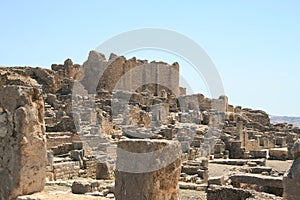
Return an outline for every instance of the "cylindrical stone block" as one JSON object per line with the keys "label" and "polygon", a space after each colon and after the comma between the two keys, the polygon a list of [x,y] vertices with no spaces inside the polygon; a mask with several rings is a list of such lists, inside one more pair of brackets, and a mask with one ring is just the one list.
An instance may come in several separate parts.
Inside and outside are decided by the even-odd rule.
{"label": "cylindrical stone block", "polygon": [[178,182],[181,170],[181,146],[178,141],[162,140],[137,139],[135,140],[123,140],[119,141],[117,151],[116,177],[115,181],[116,193],[115,191],[116,200],[130,200],[134,199],[155,200],[176,200],[180,198],[178,193],[179,189]]}

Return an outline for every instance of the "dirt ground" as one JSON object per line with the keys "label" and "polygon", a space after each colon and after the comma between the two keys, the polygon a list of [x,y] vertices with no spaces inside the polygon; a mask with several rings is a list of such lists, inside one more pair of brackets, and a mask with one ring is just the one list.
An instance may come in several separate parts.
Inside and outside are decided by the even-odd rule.
{"label": "dirt ground", "polygon": [[106,198],[100,197],[96,197],[85,195],[80,195],[72,194],[70,187],[64,186],[52,185],[54,186],[45,186],[45,187],[44,191],[31,195],[23,196],[26,197],[44,200],[96,200],[94,199],[101,200],[109,200]]}
{"label": "dirt ground", "polygon": [[[245,167],[241,166],[227,165],[219,164],[209,163],[208,170],[209,168],[209,177],[213,177],[222,176],[230,174],[230,172],[238,171],[240,169]],[[293,161],[291,160],[285,161],[271,160],[267,160],[266,162],[266,166],[268,167],[272,167],[274,171],[283,172],[287,172],[292,164]]]}
{"label": "dirt ground", "polygon": [[[38,198],[42,200],[54,200],[52,199],[59,200],[91,200],[95,199],[100,200],[109,200],[106,198],[100,197],[96,197],[84,195],[77,195],[71,193],[70,187],[64,186],[59,186],[56,185],[52,186],[46,186],[44,192],[36,193],[27,197]],[[226,176],[235,171],[237,171],[241,168],[243,168],[243,166],[226,165],[209,163],[209,177]],[[180,200],[206,200],[206,194],[204,191],[184,190],[180,190]],[[266,160],[266,167],[272,167],[274,171],[283,172],[287,172],[291,165],[293,161],[284,161],[270,160]]]}
{"label": "dirt ground", "polygon": [[[80,195],[72,194],[70,188],[65,186],[61,186],[55,185],[53,186],[46,186],[44,191],[42,192],[36,193],[32,195],[23,196],[25,199],[25,197],[38,199],[45,200],[113,200],[111,199],[100,197],[96,197],[85,195]],[[184,190],[180,190],[180,200],[205,200],[206,198],[206,194],[204,191]]]}
{"label": "dirt ground", "polygon": [[[38,198],[42,200],[108,200],[110,199],[100,197],[96,197],[85,195],[80,195],[72,194],[69,188],[65,188],[59,187],[53,188],[53,186],[50,190],[50,188],[46,188],[45,191],[31,195],[25,196],[23,197]],[[206,194],[204,191],[184,190],[180,190],[180,200],[205,200],[206,198]],[[54,191],[54,189],[56,190],[58,191]]]}
{"label": "dirt ground", "polygon": [[180,190],[180,200],[206,200],[206,193],[203,191],[186,190]]}
{"label": "dirt ground", "polygon": [[44,192],[37,193],[33,195],[27,196],[31,198],[38,199],[36,198],[43,200],[96,200],[94,199],[101,200],[109,200],[106,198],[99,197],[95,197],[84,195],[79,195],[73,194],[70,192],[62,192],[58,191],[56,192],[52,192],[42,191]]}
{"label": "dirt ground", "polygon": [[293,160],[282,161],[274,160],[267,160],[266,165],[267,167],[271,167],[275,170],[279,172],[287,172],[291,166],[293,162]]}

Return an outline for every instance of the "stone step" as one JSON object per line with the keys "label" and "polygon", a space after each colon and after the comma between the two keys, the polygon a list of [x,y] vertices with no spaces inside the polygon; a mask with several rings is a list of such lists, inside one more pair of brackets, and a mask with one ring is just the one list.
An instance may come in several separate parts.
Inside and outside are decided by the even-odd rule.
{"label": "stone step", "polygon": [[53,163],[58,163],[69,162],[73,160],[69,157],[60,157],[54,156],[53,159]]}
{"label": "stone step", "polygon": [[73,134],[70,132],[46,132],[47,142],[47,149],[55,149],[57,146],[62,145],[66,143],[72,143],[73,141]]}
{"label": "stone step", "polygon": [[190,190],[205,191],[206,191],[207,187],[208,187],[207,184],[199,184],[193,183],[179,182],[179,185],[180,189]]}
{"label": "stone step", "polygon": [[56,121],[57,120],[53,117],[44,117],[45,121],[46,126],[47,125],[51,125],[55,123]]}
{"label": "stone step", "polygon": [[52,106],[46,103],[45,102],[44,108],[45,106],[45,109],[51,108]]}
{"label": "stone step", "polygon": [[47,137],[50,136],[48,137],[52,137],[67,136],[71,136],[75,135],[71,132],[46,132]]}
{"label": "stone step", "polygon": [[68,154],[72,149],[73,151],[74,147],[73,143],[64,143],[62,144],[61,144],[57,146],[51,148],[51,151],[52,149],[54,155],[63,155]]}

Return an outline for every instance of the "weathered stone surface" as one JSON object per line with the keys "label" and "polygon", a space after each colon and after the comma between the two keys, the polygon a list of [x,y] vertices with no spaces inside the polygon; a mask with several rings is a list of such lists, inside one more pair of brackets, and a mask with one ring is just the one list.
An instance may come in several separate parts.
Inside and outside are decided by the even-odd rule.
{"label": "weathered stone surface", "polygon": [[116,190],[115,195],[117,200],[147,199],[156,200],[162,200],[179,199],[178,190],[179,188],[178,183],[181,167],[181,148],[179,142],[166,140],[122,140],[118,143],[116,172],[115,189]]}
{"label": "weathered stone surface", "polygon": [[[111,92],[116,88],[124,90],[141,92],[147,89],[158,96],[163,89],[167,92],[168,96],[172,93],[178,96],[179,94],[179,63],[174,63],[171,65],[161,62],[152,62],[150,63],[146,60],[138,60],[135,58],[127,59],[123,56],[118,56],[114,55],[107,61],[104,55],[95,51],[90,51],[88,59],[83,65],[84,75],[82,83],[89,92],[89,93],[93,93],[96,91],[107,91]],[[148,74],[148,76],[144,76],[143,74]],[[155,80],[159,82],[152,81]]]}
{"label": "weathered stone surface", "polygon": [[33,87],[40,86],[42,87],[42,92],[46,94],[47,93],[55,93],[59,88],[61,84],[62,78],[62,77],[53,71],[52,70],[44,69],[38,67],[34,68],[28,67],[15,67],[13,68],[9,67],[7,68],[0,68],[0,85],[10,85],[31,86]]}
{"label": "weathered stone surface", "polygon": [[90,183],[86,181],[85,182],[83,181],[74,181],[71,188],[72,192],[72,193],[77,194],[84,194],[90,192],[92,192],[92,187],[91,183]]}
{"label": "weathered stone surface", "polygon": [[0,122],[1,126],[0,133],[0,199],[11,199],[21,195],[28,194],[43,190],[45,182],[46,172],[46,152],[45,139],[44,116],[44,104],[39,90],[31,87],[13,86],[0,86]]}
{"label": "weathered stone surface", "polygon": [[207,195],[207,200],[220,200],[218,199],[227,200],[245,200],[249,198],[254,196],[254,192],[246,190],[240,189],[235,188],[214,186],[215,187],[212,187],[208,188]]}
{"label": "weathered stone surface", "polygon": [[72,60],[71,59],[66,59],[63,65],[61,65],[53,64],[51,67],[52,70],[56,71],[62,76],[76,80],[82,78],[82,71],[80,67],[81,66],[77,64],[73,64]]}
{"label": "weathered stone surface", "polygon": [[258,186],[262,186],[261,189],[261,191],[266,192],[272,194],[274,194],[278,196],[282,196],[283,192],[283,188],[282,183],[283,185],[282,177],[277,177],[260,175],[256,174],[234,174],[236,175],[231,175],[230,178],[232,185],[236,187],[240,187],[243,184],[248,184]]}
{"label": "weathered stone surface", "polygon": [[285,175],[283,179],[284,195],[284,199],[290,200],[294,200],[299,199],[300,195],[300,189],[299,191],[300,181],[300,139],[298,139],[295,143],[292,149],[292,153],[293,153],[295,159],[288,173],[288,174]]}
{"label": "weathered stone surface", "polygon": [[98,162],[96,166],[96,179],[101,179],[105,180],[110,179],[112,178],[112,174],[109,164],[106,162]]}
{"label": "weathered stone surface", "polygon": [[224,185],[225,184],[224,177],[222,176],[218,177],[212,177],[208,179],[208,185]]}
{"label": "weathered stone surface", "polygon": [[271,173],[272,169],[271,167],[251,167],[250,170],[250,172],[256,174],[260,174],[264,172],[267,172],[269,175]]}
{"label": "weathered stone surface", "polygon": [[282,189],[282,177],[278,177],[266,176],[255,174],[237,174],[230,176],[233,186],[234,185],[236,185],[240,183],[253,184],[268,187],[272,187],[280,189]]}
{"label": "weathered stone surface", "polygon": [[46,126],[47,133],[48,132],[65,132],[70,131],[74,133],[77,131],[76,126],[75,126],[73,118],[72,118],[68,116],[63,116],[65,117],[62,117],[60,121],[57,123],[51,126]]}
{"label": "weathered stone surface", "polygon": [[268,159],[281,160],[286,160],[288,157],[288,149],[286,148],[271,148],[273,149],[269,149],[269,154],[270,158]]}
{"label": "weathered stone surface", "polygon": [[221,200],[219,199],[226,200],[282,200],[282,198],[277,196],[265,193],[261,193],[251,190],[240,189],[228,187],[229,186],[219,186],[213,185],[215,186],[210,186],[207,191],[207,200]]}
{"label": "weathered stone surface", "polygon": [[228,147],[229,145],[229,158],[236,159],[241,159],[243,155],[242,151],[241,150],[241,141],[230,141]]}

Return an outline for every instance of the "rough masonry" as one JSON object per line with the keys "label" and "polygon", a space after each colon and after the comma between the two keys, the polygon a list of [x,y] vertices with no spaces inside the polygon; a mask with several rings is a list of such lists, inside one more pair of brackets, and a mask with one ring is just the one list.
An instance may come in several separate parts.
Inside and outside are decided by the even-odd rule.
{"label": "rough masonry", "polygon": [[44,103],[39,89],[31,87],[27,87],[14,85],[4,85],[0,87],[0,156],[0,199],[13,199],[20,195],[28,194],[40,191],[44,189],[46,174],[46,143],[45,136],[44,113]]}

